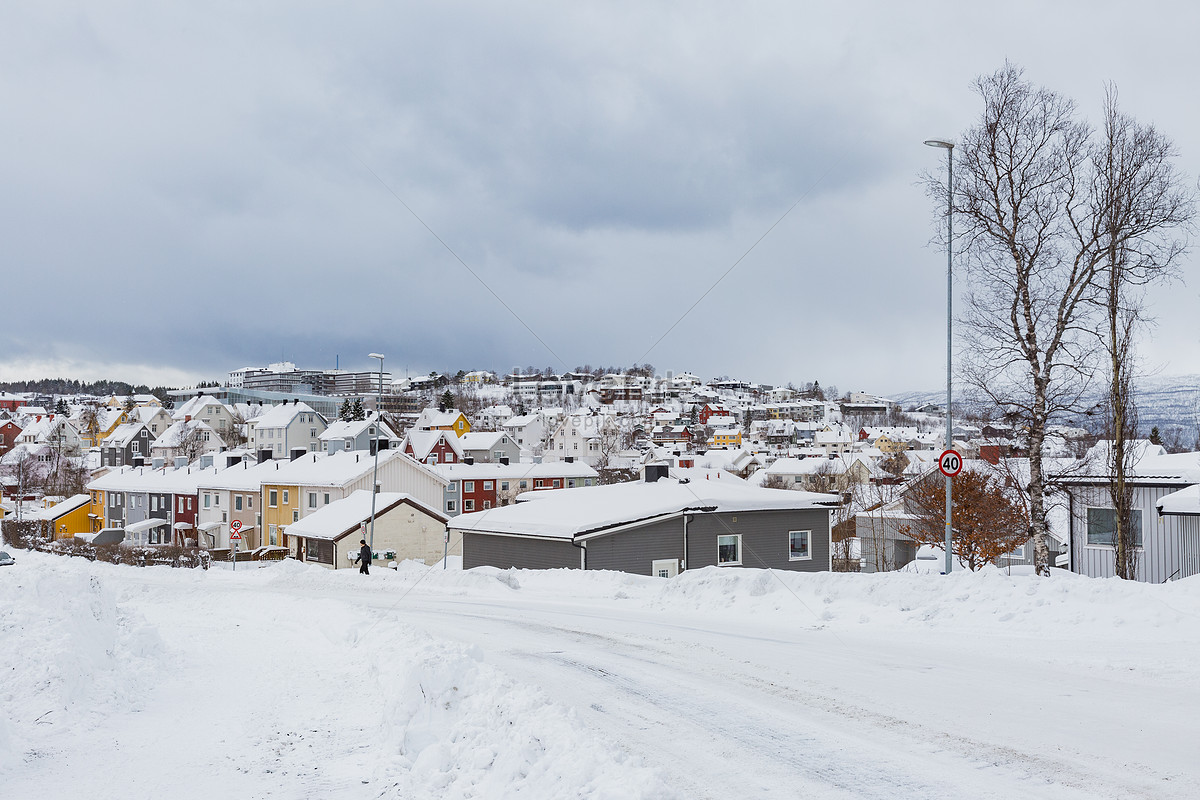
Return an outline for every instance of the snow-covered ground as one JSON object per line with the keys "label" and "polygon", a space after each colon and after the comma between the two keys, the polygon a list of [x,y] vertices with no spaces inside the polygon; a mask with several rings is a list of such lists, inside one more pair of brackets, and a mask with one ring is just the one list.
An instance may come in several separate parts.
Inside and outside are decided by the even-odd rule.
{"label": "snow-covered ground", "polygon": [[1200,774],[1194,715],[1200,706],[1200,578],[1156,587],[1059,575],[1048,580],[994,571],[982,574],[807,575],[710,568],[663,580],[608,573],[442,570],[409,563],[365,577],[350,570],[333,573],[291,562],[239,572],[129,568],[18,551],[18,565],[0,570],[0,788],[4,798],[184,798],[756,798],[760,797],[1001,798],[1195,797]]}

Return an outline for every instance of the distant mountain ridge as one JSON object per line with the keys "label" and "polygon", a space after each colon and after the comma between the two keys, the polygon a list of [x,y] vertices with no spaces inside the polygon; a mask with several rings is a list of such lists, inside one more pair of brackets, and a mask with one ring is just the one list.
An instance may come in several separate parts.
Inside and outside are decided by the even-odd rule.
{"label": "distant mountain ridge", "polygon": [[[1156,426],[1163,430],[1173,427],[1180,427],[1193,431],[1200,430],[1200,374],[1172,376],[1153,376],[1142,379],[1135,387],[1135,400],[1138,410],[1139,426],[1144,432]],[[945,387],[937,390],[902,392],[886,396],[907,408],[927,402],[945,403]],[[961,396],[965,393],[965,387],[955,387],[955,394]]]}

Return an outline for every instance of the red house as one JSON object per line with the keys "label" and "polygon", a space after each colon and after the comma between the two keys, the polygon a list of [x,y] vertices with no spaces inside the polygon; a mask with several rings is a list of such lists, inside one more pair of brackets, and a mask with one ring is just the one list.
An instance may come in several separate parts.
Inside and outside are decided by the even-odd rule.
{"label": "red house", "polygon": [[463,458],[459,437],[451,431],[439,430],[414,430],[407,433],[401,445],[402,450],[416,460],[428,464],[451,464],[460,463]]}
{"label": "red house", "polygon": [[23,430],[20,427],[10,420],[0,424],[0,456],[2,456],[10,450],[15,444],[17,438]]}
{"label": "red house", "polygon": [[[705,425],[713,424],[713,426],[734,424],[735,420],[734,414],[729,410],[719,405],[707,404],[699,411],[698,418],[700,424]],[[710,421],[715,417],[716,418],[711,424]]]}
{"label": "red house", "polygon": [[[190,536],[194,538],[199,503],[197,494],[172,494],[173,511],[172,540],[175,545],[183,545],[186,538]],[[179,523],[184,523],[188,526],[184,528],[179,527]]]}

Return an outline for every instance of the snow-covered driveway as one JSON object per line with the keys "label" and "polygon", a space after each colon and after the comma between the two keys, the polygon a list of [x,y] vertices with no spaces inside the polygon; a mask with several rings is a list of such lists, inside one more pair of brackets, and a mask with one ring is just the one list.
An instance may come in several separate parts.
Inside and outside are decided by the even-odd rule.
{"label": "snow-covered driveway", "polygon": [[1046,580],[1001,575],[790,575],[711,569],[664,581],[610,574],[427,570],[414,564],[368,578],[293,565],[236,573],[114,567],[28,554],[14,571],[0,576],[0,725],[0,781],[6,797],[594,797],[783,798],[787,797],[996,798],[1192,797],[1200,777],[1193,713],[1200,707],[1200,582],[1151,587],[1064,577]]}

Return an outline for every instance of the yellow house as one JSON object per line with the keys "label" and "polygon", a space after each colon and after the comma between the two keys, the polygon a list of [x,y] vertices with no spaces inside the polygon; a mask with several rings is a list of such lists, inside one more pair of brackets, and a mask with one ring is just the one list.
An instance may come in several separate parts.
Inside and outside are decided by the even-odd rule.
{"label": "yellow house", "polygon": [[263,511],[262,516],[261,532],[263,545],[272,545],[287,546],[286,527],[300,518],[300,497],[299,485],[289,484],[264,483],[262,487],[261,507]]}
{"label": "yellow house", "polygon": [[101,409],[98,414],[96,431],[94,437],[82,420],[78,417],[73,418],[73,422],[80,432],[81,440],[86,447],[94,447],[109,436],[120,425],[130,421],[128,413],[122,409]]}
{"label": "yellow house", "polygon": [[714,447],[740,447],[742,442],[742,438],[740,430],[736,429],[716,430],[711,440]]}
{"label": "yellow house", "polygon": [[893,438],[885,434],[885,435],[878,436],[873,445],[885,454],[892,454],[909,450],[908,442],[903,440]]}
{"label": "yellow house", "polygon": [[70,539],[77,535],[92,532],[90,516],[92,498],[90,494],[79,494],[65,499],[43,499],[43,506],[28,513],[25,518],[30,521],[38,521],[45,524],[54,539]]}
{"label": "yellow house", "polygon": [[441,411],[426,408],[419,416],[415,426],[419,430],[440,430],[453,431],[457,436],[461,436],[471,431],[471,424],[462,412],[457,410]]}
{"label": "yellow house", "polygon": [[106,492],[101,489],[90,489],[90,504],[88,517],[90,522],[89,531],[94,533],[99,531],[104,525],[104,520],[106,497]]}
{"label": "yellow house", "polygon": [[56,504],[47,510],[47,516],[53,530],[54,539],[71,538],[78,534],[88,533],[92,532],[92,520],[89,515],[91,511],[91,496],[85,493],[72,496]]}

